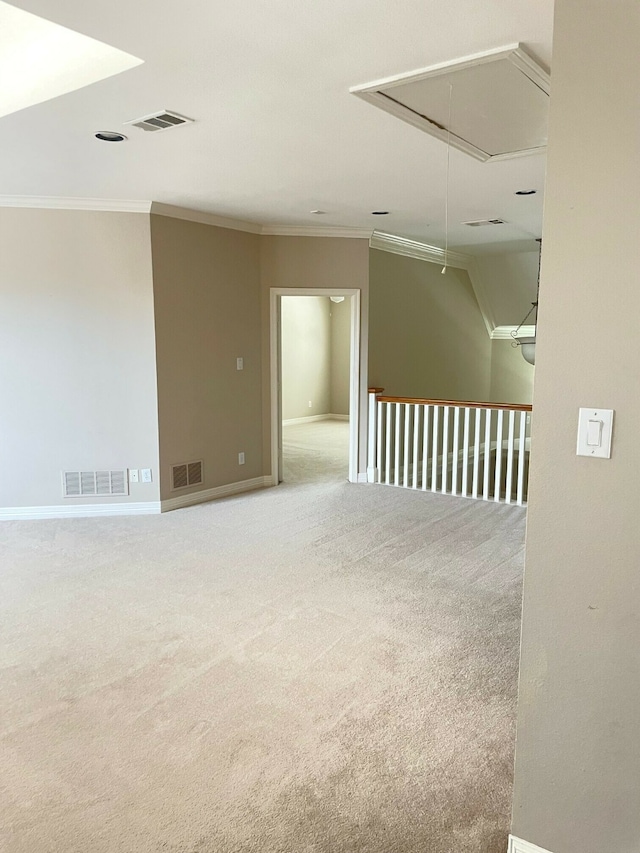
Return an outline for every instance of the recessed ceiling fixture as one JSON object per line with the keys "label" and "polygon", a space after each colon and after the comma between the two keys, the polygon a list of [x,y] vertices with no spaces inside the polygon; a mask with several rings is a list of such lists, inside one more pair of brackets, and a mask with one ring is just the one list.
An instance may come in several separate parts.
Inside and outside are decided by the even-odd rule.
{"label": "recessed ceiling fixture", "polygon": [[0,92],[0,117],[46,101],[81,88],[142,64],[143,60],[108,45],[4,2],[0,2],[0,78],[3,82]]}
{"label": "recessed ceiling fixture", "polygon": [[384,215],[389,215],[390,211],[381,210],[371,211],[371,215],[381,216]]}
{"label": "recessed ceiling fixture", "polygon": [[524,190],[516,191],[515,194],[519,196],[527,196],[531,195],[536,194],[537,191],[533,189],[529,189],[531,190]]}
{"label": "recessed ceiling fixture", "polygon": [[140,118],[124,122],[125,125],[130,125],[141,129],[148,132],[156,132],[165,130],[189,123],[193,123],[194,119],[188,118],[175,112],[165,109]]}
{"label": "recessed ceiling fixture", "polygon": [[[508,158],[540,152],[547,145],[547,124],[550,84],[550,76],[518,43],[361,86],[352,87],[350,92],[443,141],[447,141],[449,133],[452,146],[482,161]],[[453,121],[448,123],[450,85],[455,89]]]}
{"label": "recessed ceiling fixture", "polygon": [[466,225],[472,227],[481,227],[493,225],[498,225],[505,224],[504,220],[498,218],[494,219],[485,219],[483,220],[467,221],[460,224]]}
{"label": "recessed ceiling fixture", "polygon": [[96,138],[102,141],[111,142],[119,142],[126,141],[127,137],[122,134],[116,132],[108,131],[101,131],[94,134]]}

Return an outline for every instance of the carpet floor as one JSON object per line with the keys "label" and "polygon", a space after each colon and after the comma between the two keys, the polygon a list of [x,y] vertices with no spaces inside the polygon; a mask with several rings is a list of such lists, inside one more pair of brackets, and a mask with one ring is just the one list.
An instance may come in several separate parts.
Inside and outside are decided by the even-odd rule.
{"label": "carpet floor", "polygon": [[309,431],[285,431],[285,485],[157,516],[3,523],[0,544],[0,848],[7,853],[409,853],[505,853],[510,813],[525,511],[515,508],[388,487],[348,484],[342,440],[326,435],[320,448]]}

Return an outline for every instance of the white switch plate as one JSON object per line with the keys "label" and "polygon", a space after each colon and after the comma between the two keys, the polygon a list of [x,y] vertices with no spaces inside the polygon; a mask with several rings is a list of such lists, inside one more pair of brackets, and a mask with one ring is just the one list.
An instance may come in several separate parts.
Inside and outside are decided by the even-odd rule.
{"label": "white switch plate", "polygon": [[152,473],[151,469],[141,469],[141,478],[143,483],[152,483]]}
{"label": "white switch plate", "polygon": [[129,469],[129,482],[132,483],[138,483],[139,481],[139,474],[138,469]]}
{"label": "white switch plate", "polygon": [[245,463],[245,453],[241,451],[238,455],[238,464],[240,465],[244,465]]}
{"label": "white switch plate", "polygon": [[243,359],[242,357],[238,357],[236,361],[237,361],[237,370],[243,370]]}
{"label": "white switch plate", "polygon": [[599,458],[611,458],[611,451],[612,431],[614,410],[590,408],[580,408],[579,413],[577,448],[577,455]]}

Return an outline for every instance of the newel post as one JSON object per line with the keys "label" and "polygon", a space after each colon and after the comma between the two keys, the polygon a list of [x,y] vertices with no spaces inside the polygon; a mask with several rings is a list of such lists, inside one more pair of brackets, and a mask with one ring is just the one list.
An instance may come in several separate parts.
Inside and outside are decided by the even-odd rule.
{"label": "newel post", "polygon": [[369,402],[368,409],[368,433],[367,456],[367,483],[374,483],[379,479],[376,467],[377,425],[376,408],[377,396],[382,393],[384,389],[374,387],[368,389],[368,398]]}

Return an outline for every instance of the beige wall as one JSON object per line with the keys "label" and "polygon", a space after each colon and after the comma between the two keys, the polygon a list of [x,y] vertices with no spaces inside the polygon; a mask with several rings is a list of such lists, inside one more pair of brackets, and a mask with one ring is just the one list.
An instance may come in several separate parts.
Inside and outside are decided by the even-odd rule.
{"label": "beige wall", "polygon": [[533,395],[534,367],[523,358],[520,348],[512,346],[512,342],[508,340],[491,340],[491,366],[490,389],[488,400],[493,402],[531,404]]}
{"label": "beige wall", "polygon": [[450,267],[443,276],[440,265],[377,250],[370,250],[370,267],[369,381],[371,385],[383,387],[388,395],[484,401],[488,398],[490,388],[491,343],[467,273]]}
{"label": "beige wall", "polygon": [[[259,270],[259,236],[251,234],[152,214],[151,229],[153,257],[162,497],[166,499],[189,491],[170,492],[170,465],[204,459],[205,482],[204,489],[261,476],[263,471],[262,447],[261,346]],[[236,357],[244,357],[244,371],[236,370]],[[238,466],[238,452],[246,452],[246,465]]]}
{"label": "beige wall", "polygon": [[[0,401],[0,506],[43,506],[154,501],[158,499],[158,452],[152,281],[148,215],[136,214],[0,208]],[[62,499],[61,470],[152,467],[154,483],[133,485],[130,497]]]}
{"label": "beige wall", "polygon": [[367,355],[368,339],[369,254],[368,240],[356,239],[313,237],[290,237],[270,236],[260,238],[261,244],[262,325],[263,337],[263,449],[265,474],[270,472],[270,443],[271,439],[270,418],[270,335],[269,331],[270,315],[270,288],[340,288],[359,289],[361,293],[360,400],[360,442],[358,467],[360,472],[366,472]]}
{"label": "beige wall", "polygon": [[330,300],[325,297],[311,297],[297,296],[282,298],[282,416],[284,420],[327,414],[331,411],[331,333]]}
{"label": "beige wall", "polygon": [[331,322],[331,395],[330,410],[332,414],[349,415],[350,389],[350,354],[351,326],[350,301],[346,299],[340,303],[330,302]]}
{"label": "beige wall", "polygon": [[[636,0],[556,0],[552,91],[544,227],[528,521],[513,823],[513,834],[557,853],[634,853],[640,849],[640,675],[638,437],[640,418],[640,353],[638,345],[640,243],[638,239],[640,168],[638,133],[640,6]],[[611,460],[575,456],[578,407],[597,406],[616,410]]]}
{"label": "beige wall", "polygon": [[[474,256],[474,275],[478,276],[486,297],[491,307],[496,325],[517,326],[532,307],[531,303],[536,300],[539,254],[536,241],[532,239],[533,250],[528,252],[493,253]],[[526,323],[531,324],[535,319],[535,312]]]}

